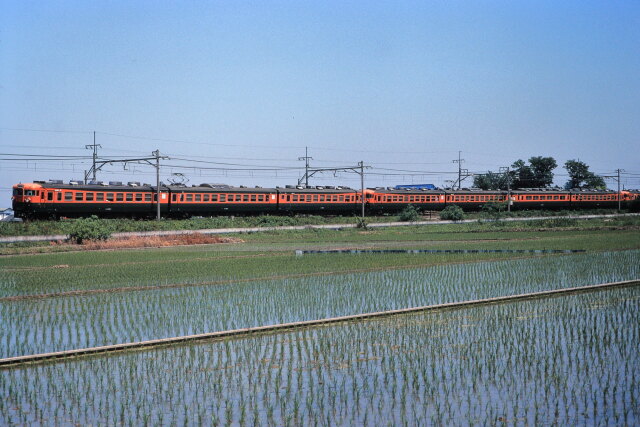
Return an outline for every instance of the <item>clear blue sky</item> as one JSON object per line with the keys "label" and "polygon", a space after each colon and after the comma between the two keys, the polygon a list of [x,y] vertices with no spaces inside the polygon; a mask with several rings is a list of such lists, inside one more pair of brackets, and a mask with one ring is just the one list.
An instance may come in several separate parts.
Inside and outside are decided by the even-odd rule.
{"label": "clear blue sky", "polygon": [[[443,1],[335,2],[331,1],[109,2],[37,2],[0,0],[0,152],[85,156],[95,129],[102,157],[148,154],[156,148],[175,157],[230,164],[199,163],[207,167],[301,167],[299,159],[308,145],[313,167],[350,166],[361,160],[374,167],[365,183],[370,186],[429,181],[443,186],[453,175],[425,173],[457,170],[452,161],[461,149],[468,170],[481,172],[537,155],[554,156],[560,165],[574,157],[587,162],[595,172],[609,173],[618,167],[639,175],[625,177],[627,186],[640,188],[640,1]],[[13,183],[51,178],[81,178],[87,162],[20,162],[0,160],[0,206],[10,205],[8,189]],[[291,184],[300,176],[300,171],[233,171],[163,168],[163,181],[174,171],[189,176],[189,183],[212,182],[267,186]],[[153,182],[153,171],[145,166],[112,166],[98,178]],[[357,176],[324,174],[311,183],[360,186]],[[382,175],[396,172],[387,169],[425,171],[424,175]],[[166,164],[185,165],[184,161],[171,160]]]}

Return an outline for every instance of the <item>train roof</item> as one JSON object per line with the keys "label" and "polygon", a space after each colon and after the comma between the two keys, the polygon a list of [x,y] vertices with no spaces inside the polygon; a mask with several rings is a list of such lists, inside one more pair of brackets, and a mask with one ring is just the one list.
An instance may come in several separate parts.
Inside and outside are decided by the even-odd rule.
{"label": "train roof", "polygon": [[508,193],[506,190],[492,190],[470,189],[462,189],[460,190],[446,190],[445,193],[455,195],[477,195],[488,194],[492,194],[499,195]]}
{"label": "train roof", "polygon": [[322,194],[333,193],[337,194],[352,193],[359,193],[360,190],[348,187],[338,186],[318,186],[314,187],[294,186],[287,186],[284,188],[276,188],[281,193],[288,194],[286,193],[295,194],[315,194],[313,193]]}
{"label": "train roof", "polygon": [[131,192],[138,191],[148,191],[156,187],[149,184],[136,182],[129,182],[126,186],[121,182],[112,181],[108,183],[100,181],[84,184],[83,181],[71,181],[65,184],[60,180],[51,180],[47,181],[35,181],[32,183],[17,184],[16,186],[29,186],[47,189],[60,189],[94,191],[127,191]]}
{"label": "train roof", "polygon": [[432,195],[441,195],[446,193],[442,190],[422,188],[420,189],[412,188],[408,188],[398,189],[391,187],[383,188],[385,187],[376,187],[374,188],[369,188],[369,190],[373,191],[380,194],[417,195],[431,194]]}

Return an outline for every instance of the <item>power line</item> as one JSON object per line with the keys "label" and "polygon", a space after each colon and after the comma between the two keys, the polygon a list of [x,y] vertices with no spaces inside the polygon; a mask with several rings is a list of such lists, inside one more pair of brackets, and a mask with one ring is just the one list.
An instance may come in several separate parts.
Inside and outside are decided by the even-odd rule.
{"label": "power line", "polygon": [[20,128],[0,127],[0,130],[13,131],[35,132],[44,133],[56,133],[79,134],[90,134],[92,131],[69,130],[62,130],[42,129],[24,128]]}

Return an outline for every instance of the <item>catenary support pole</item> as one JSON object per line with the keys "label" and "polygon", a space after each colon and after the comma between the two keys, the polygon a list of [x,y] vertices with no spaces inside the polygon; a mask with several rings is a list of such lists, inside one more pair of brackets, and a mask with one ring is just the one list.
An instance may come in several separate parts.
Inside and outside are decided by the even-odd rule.
{"label": "catenary support pole", "polygon": [[156,187],[157,185],[156,192],[157,220],[161,220],[160,197],[160,154],[159,150],[155,150],[152,154],[155,156],[156,162]]}
{"label": "catenary support pole", "polygon": [[362,212],[362,217],[364,220],[365,216],[365,203],[364,182],[364,162],[360,160],[359,164],[360,168],[361,184],[361,192]]}

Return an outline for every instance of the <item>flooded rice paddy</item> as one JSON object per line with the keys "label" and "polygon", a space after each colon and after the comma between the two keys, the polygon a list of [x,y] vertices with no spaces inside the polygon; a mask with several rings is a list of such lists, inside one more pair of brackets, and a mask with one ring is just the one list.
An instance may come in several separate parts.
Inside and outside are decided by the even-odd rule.
{"label": "flooded rice paddy", "polygon": [[[0,370],[0,424],[213,425],[497,425],[638,425],[640,414],[640,286],[621,289],[522,302],[404,316],[232,340],[211,342],[57,363]],[[546,276],[539,259],[494,269],[479,264],[461,272],[452,267],[414,272],[396,272],[367,277],[381,297],[402,292],[405,302],[419,304],[424,302],[408,281],[423,283],[451,278],[441,284],[443,288],[457,283],[456,291],[440,290],[434,298],[468,298],[501,289],[482,290],[490,283],[518,286],[509,292],[526,290],[526,286],[565,286],[576,271],[589,268],[594,258],[576,259],[565,257],[544,260],[554,266],[554,273]],[[395,273],[408,275],[402,285],[383,293]],[[599,276],[593,268],[583,278],[591,281],[618,280],[624,277]],[[351,298],[345,308],[367,307],[366,297]],[[626,254],[605,254],[603,259],[621,266]],[[291,305],[311,301],[285,299],[288,289],[280,297]],[[84,324],[101,319],[88,311]],[[316,302],[320,306],[329,293],[321,293]],[[313,285],[319,289],[330,285],[322,281]],[[536,280],[517,280],[518,273]],[[563,271],[567,278],[551,280]],[[23,338],[36,342],[39,338],[27,335]],[[237,307],[231,314],[244,313]],[[429,291],[438,289],[435,281]],[[481,272],[493,278],[482,278]]]}
{"label": "flooded rice paddy", "polygon": [[621,251],[451,265],[339,275],[321,275],[308,277],[143,291],[0,302],[0,357],[7,357],[209,332],[411,307],[626,280],[640,277],[640,251]]}

